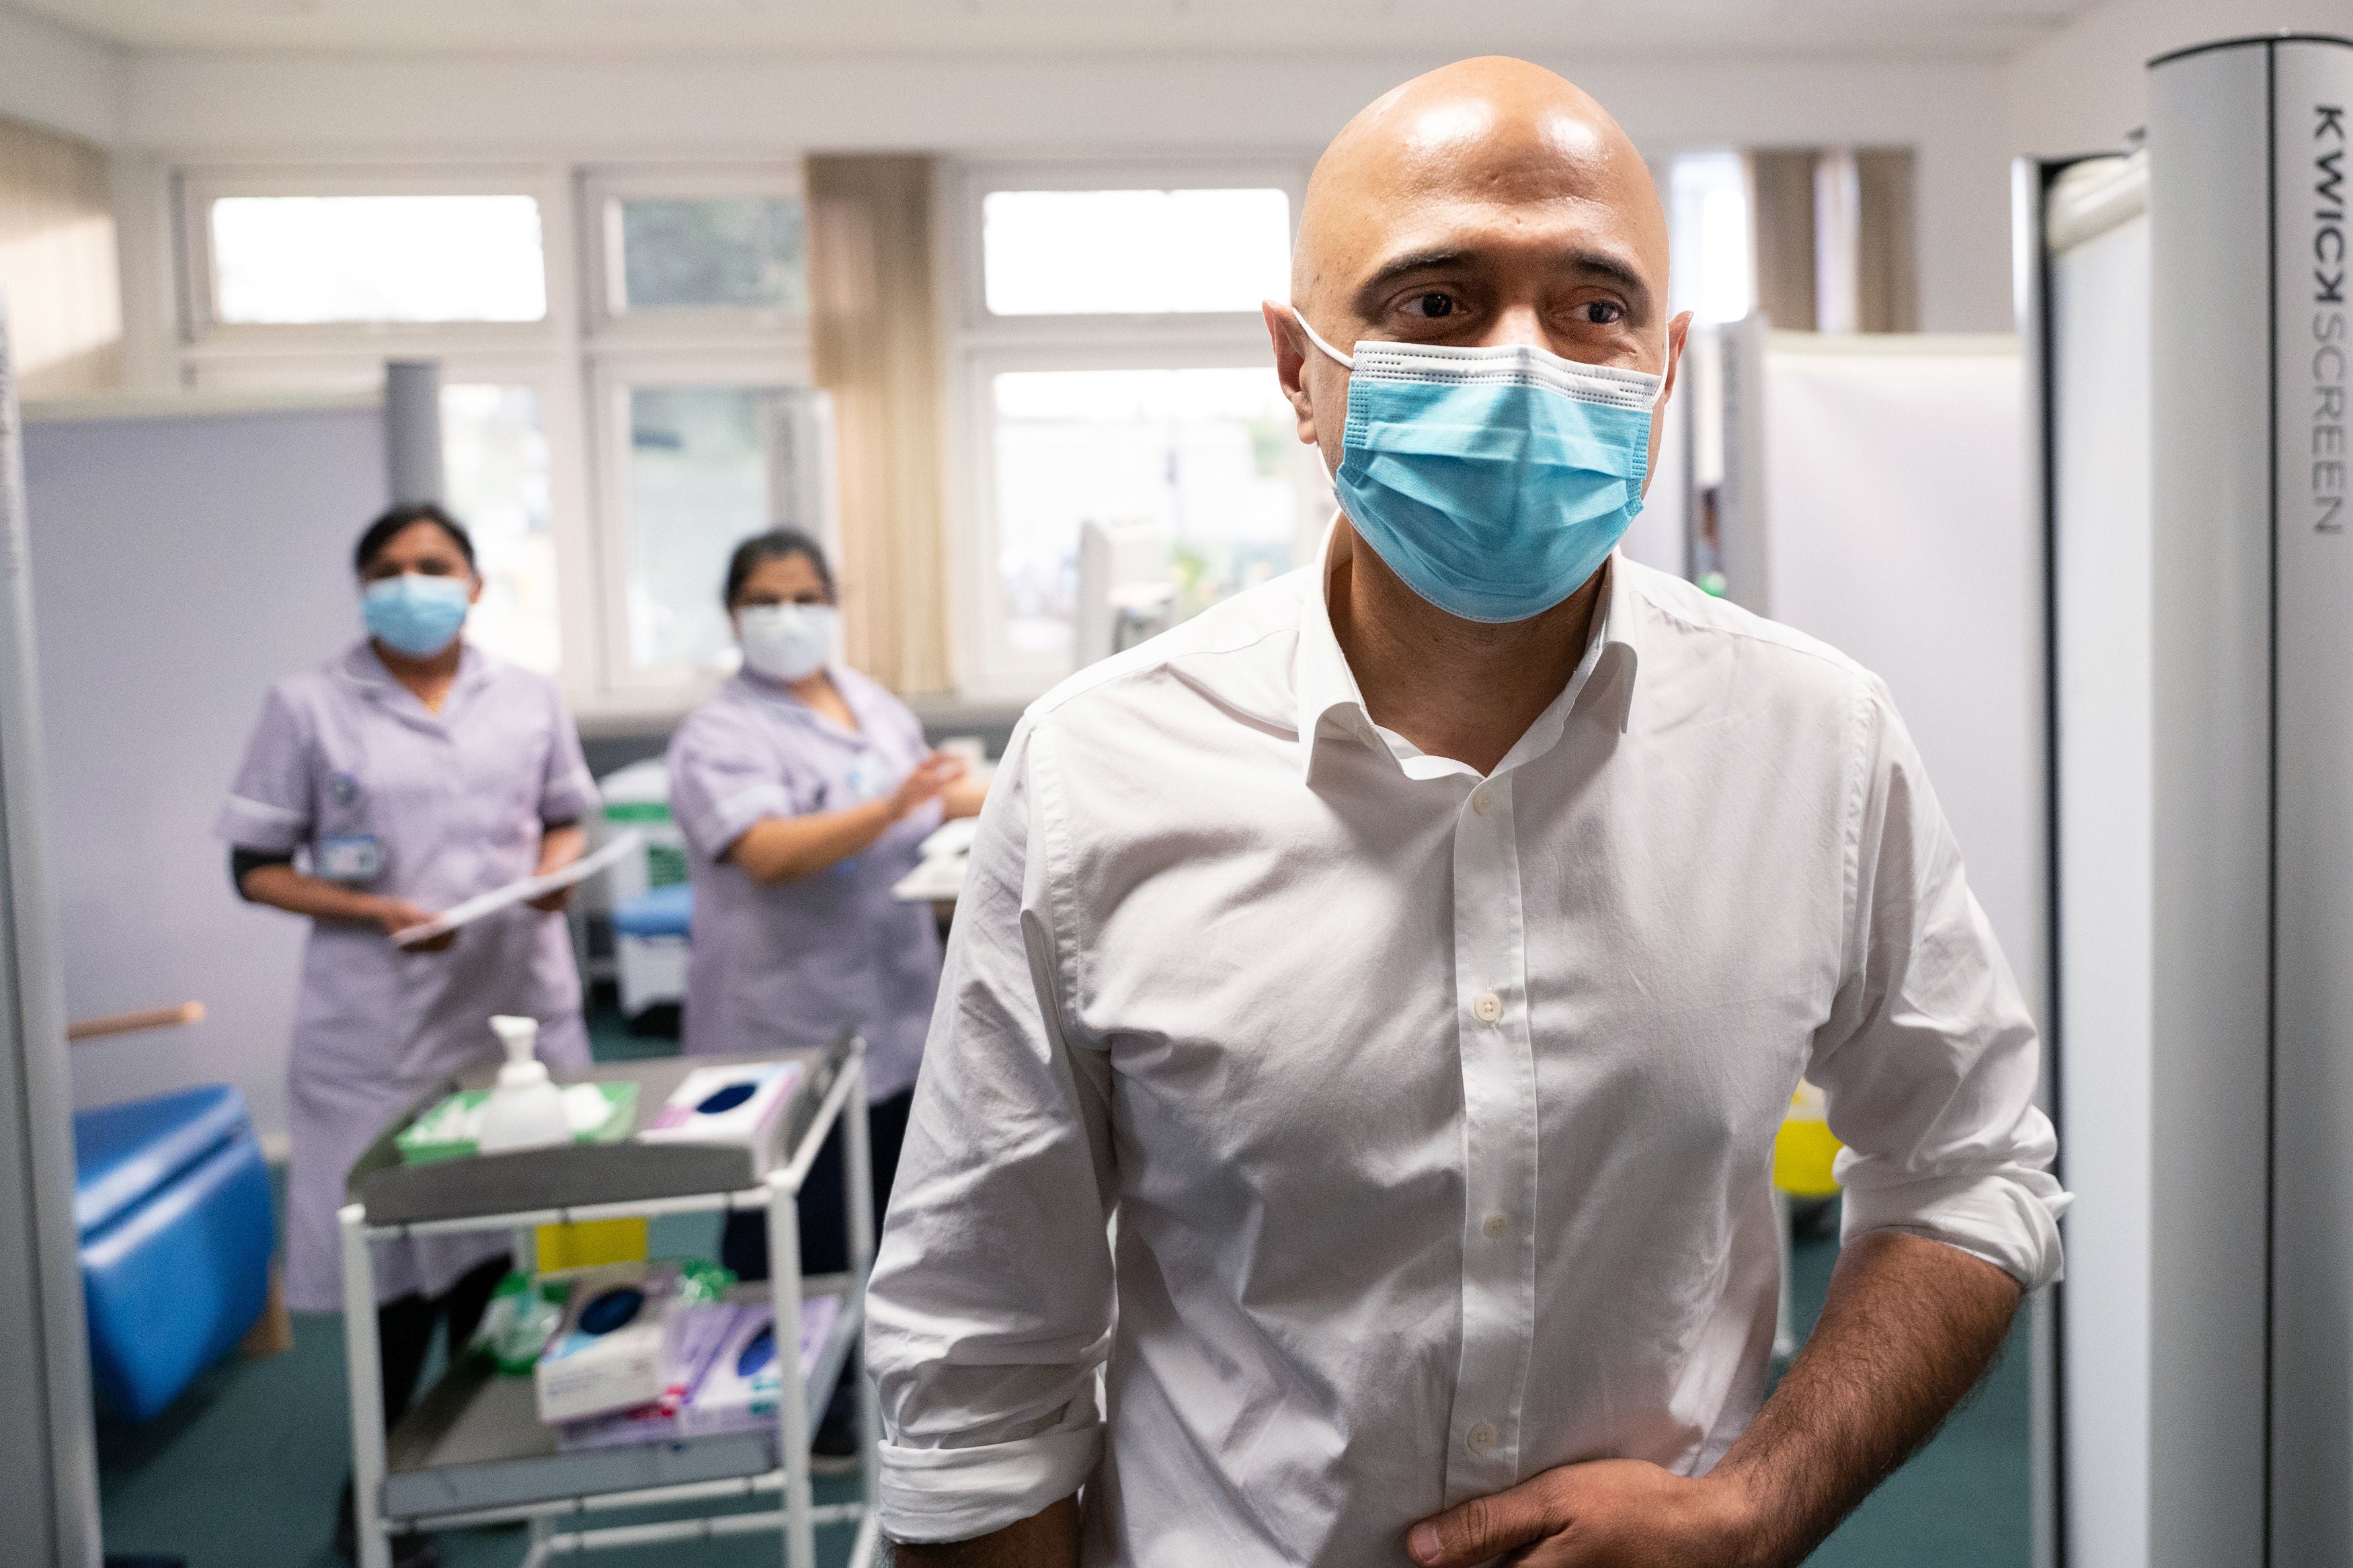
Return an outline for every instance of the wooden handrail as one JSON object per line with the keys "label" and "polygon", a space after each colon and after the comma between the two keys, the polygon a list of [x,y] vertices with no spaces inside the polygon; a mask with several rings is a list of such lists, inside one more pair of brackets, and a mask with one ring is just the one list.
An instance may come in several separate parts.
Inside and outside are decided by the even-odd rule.
{"label": "wooden handrail", "polygon": [[200,1001],[190,1001],[177,1005],[115,1015],[69,1022],[67,1030],[67,1040],[77,1043],[91,1039],[159,1028],[194,1024],[206,1016],[205,1005]]}

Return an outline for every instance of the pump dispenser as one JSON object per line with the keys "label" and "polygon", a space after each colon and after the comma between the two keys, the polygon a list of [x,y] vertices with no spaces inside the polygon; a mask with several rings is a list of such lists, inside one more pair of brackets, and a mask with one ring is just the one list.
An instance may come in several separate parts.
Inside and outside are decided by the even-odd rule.
{"label": "pump dispenser", "polygon": [[497,1082],[483,1108],[477,1149],[483,1153],[560,1144],[570,1142],[571,1131],[561,1089],[552,1083],[545,1066],[534,1058],[538,1021],[529,1016],[494,1016],[489,1021],[509,1058],[499,1072]]}

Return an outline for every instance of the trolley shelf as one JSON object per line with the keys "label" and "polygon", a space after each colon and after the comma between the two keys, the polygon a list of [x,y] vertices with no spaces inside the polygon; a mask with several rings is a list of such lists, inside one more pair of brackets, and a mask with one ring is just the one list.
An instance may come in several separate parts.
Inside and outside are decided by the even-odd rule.
{"label": "trolley shelf", "polygon": [[798,1148],[849,1052],[847,1034],[828,1047],[737,1057],[713,1056],[664,1058],[600,1064],[580,1072],[554,1071],[557,1082],[635,1081],[639,1085],[630,1137],[649,1127],[680,1083],[695,1068],[740,1062],[789,1061],[802,1066],[804,1079],[768,1138],[758,1147],[620,1142],[514,1151],[423,1165],[404,1164],[396,1142],[398,1134],[455,1090],[491,1089],[499,1064],[490,1057],[428,1089],[376,1139],[352,1169],[346,1184],[349,1200],[365,1205],[371,1227],[429,1226],[438,1230],[505,1228],[521,1215],[603,1207],[628,1213],[649,1212],[643,1206],[726,1207],[720,1195],[757,1189],[783,1152]]}
{"label": "trolley shelf", "polygon": [[[777,1430],[772,1421],[754,1429],[563,1451],[557,1428],[540,1423],[533,1378],[498,1374],[481,1357],[470,1357],[451,1368],[397,1426],[389,1438],[383,1511],[402,1527],[432,1528],[442,1515],[466,1514],[470,1524],[548,1512],[543,1504],[573,1505],[606,1494],[775,1475],[780,1465]],[[806,1296],[842,1298],[842,1308],[804,1384],[806,1408],[821,1412],[855,1341],[863,1317],[849,1276],[805,1278]],[[737,1288],[731,1300],[764,1301],[769,1292],[764,1285]]]}

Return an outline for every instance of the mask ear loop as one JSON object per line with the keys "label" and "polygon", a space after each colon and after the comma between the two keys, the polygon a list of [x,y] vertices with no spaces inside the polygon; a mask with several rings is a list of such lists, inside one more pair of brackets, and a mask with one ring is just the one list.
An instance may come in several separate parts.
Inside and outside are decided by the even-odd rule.
{"label": "mask ear loop", "polygon": [[1671,386],[1675,367],[1671,317],[1662,336],[1662,369],[1660,374],[1661,387],[1650,409],[1650,415],[1654,421],[1662,408]]}
{"label": "mask ear loop", "polygon": [[1340,353],[1320,336],[1303,316],[1294,309],[1293,317],[1313,344],[1328,357],[1344,367],[1354,371],[1353,356]]}

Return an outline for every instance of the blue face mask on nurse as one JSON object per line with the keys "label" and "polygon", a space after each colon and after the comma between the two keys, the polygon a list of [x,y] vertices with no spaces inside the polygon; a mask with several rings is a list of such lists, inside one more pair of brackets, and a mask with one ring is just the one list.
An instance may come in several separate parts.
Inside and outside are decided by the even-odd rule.
{"label": "blue face mask on nurse", "polygon": [[372,637],[382,647],[411,658],[426,659],[446,651],[458,637],[481,586],[471,568],[452,548],[437,548],[432,531],[420,531],[414,549],[400,553],[388,547],[372,565],[362,589],[363,618]]}

